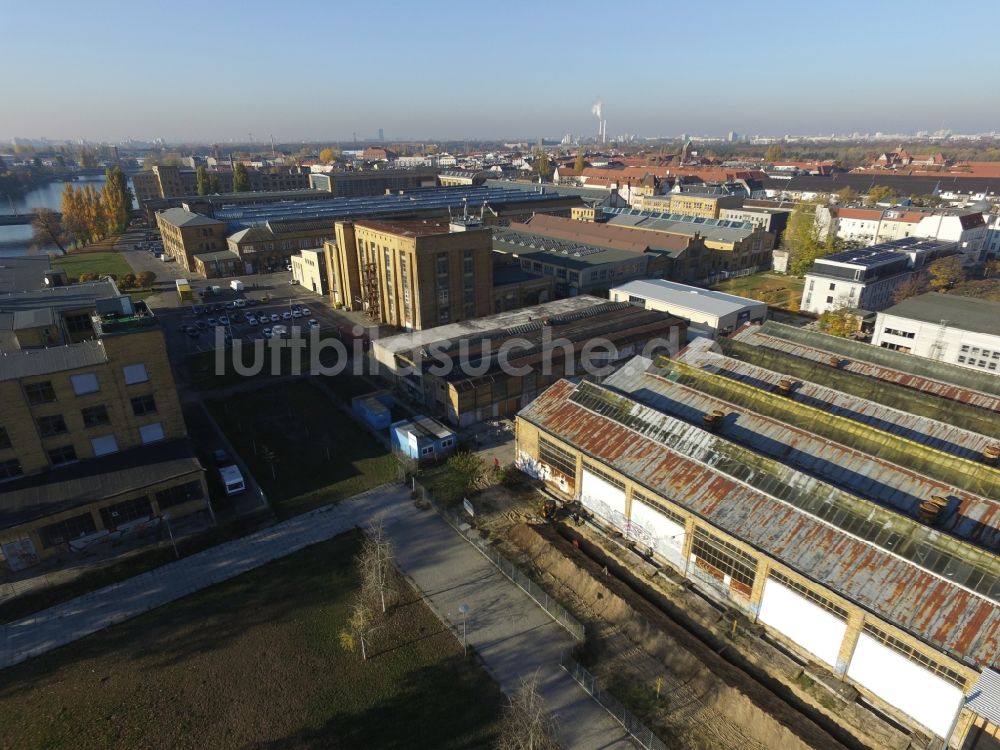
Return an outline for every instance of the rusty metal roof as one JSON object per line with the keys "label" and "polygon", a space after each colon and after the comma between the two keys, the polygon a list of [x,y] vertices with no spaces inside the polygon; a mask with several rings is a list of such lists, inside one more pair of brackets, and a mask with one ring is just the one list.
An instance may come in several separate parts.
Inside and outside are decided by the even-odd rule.
{"label": "rusty metal roof", "polygon": [[[808,332],[794,334],[797,329],[768,321],[764,326],[748,326],[733,335],[734,340],[765,347],[832,366],[835,357],[839,369],[883,380],[935,395],[995,412],[1000,412],[1000,397],[991,393],[901,369],[898,357],[908,357],[911,361],[909,370],[918,369],[916,365],[934,366],[953,381],[965,375],[976,375],[997,380],[996,384],[980,384],[980,388],[1000,388],[1000,381],[994,375],[975,373],[959,367],[866,345],[827,335]],[[898,356],[892,360],[894,367],[873,361],[881,358],[883,352]],[[846,355],[840,350],[852,343]]]}
{"label": "rusty metal roof", "polygon": [[[813,382],[796,379],[792,397],[797,401],[858,422],[903,438],[914,439],[927,446],[967,460],[979,460],[985,448],[996,443],[1000,432],[1000,421],[998,421],[998,436],[988,436],[931,418],[914,414]],[[699,339],[692,342],[680,354],[678,360],[756,387],[773,388],[789,375],[717,353],[710,340]]]}
{"label": "rusty metal roof", "polygon": [[[784,421],[752,411],[748,404],[699,391],[697,382],[690,386],[665,379],[648,359],[648,369],[641,370],[642,362],[633,362],[605,380],[604,384],[662,412],[700,426],[704,415],[718,409],[726,413],[722,437],[849,491],[861,498],[918,520],[920,504],[936,496],[948,497],[950,504],[935,524],[936,528],[992,551],[1000,551],[1000,502],[961,490],[901,465],[836,442]],[[719,368],[719,357],[712,355],[709,361]],[[690,348],[685,356],[692,357]]]}
{"label": "rusty metal roof", "polygon": [[862,501],[833,486],[605,388],[586,382],[577,385],[565,380],[554,385],[519,413],[520,417],[667,498],[710,523],[962,661],[979,665],[992,664],[1000,649],[1000,559],[897,514]]}

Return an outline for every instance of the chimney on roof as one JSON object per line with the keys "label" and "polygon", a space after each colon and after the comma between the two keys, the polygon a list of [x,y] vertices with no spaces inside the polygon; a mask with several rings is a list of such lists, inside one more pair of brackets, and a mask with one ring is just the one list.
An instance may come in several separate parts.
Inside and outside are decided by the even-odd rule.
{"label": "chimney on roof", "polygon": [[919,512],[920,520],[930,525],[938,519],[942,511],[946,509],[949,503],[948,498],[939,495],[935,495],[929,500],[920,503],[919,508]]}
{"label": "chimney on roof", "polygon": [[711,412],[706,412],[703,416],[703,426],[707,429],[714,432],[719,430],[723,426],[725,414],[722,410],[714,410]]}
{"label": "chimney on roof", "polygon": [[1000,456],[1000,444],[991,444],[983,450],[983,461],[992,465],[996,465]]}

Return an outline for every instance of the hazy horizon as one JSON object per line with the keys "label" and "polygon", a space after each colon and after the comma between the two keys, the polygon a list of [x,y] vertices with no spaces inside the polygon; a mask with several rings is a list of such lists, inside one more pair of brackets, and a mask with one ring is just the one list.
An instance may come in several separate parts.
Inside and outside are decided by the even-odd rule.
{"label": "hazy horizon", "polygon": [[[781,1],[700,13],[693,7],[639,2],[618,13],[598,3],[505,3],[498,10],[451,2],[404,5],[375,1],[353,15],[342,7],[305,1],[285,7],[260,2],[199,4],[184,0],[161,12],[114,0],[95,9],[62,2],[19,3],[0,0],[8,32],[0,52],[0,68],[8,72],[0,136],[117,142],[128,139],[185,142],[269,141],[271,135],[279,142],[373,140],[381,127],[387,140],[561,138],[565,133],[592,137],[598,128],[591,104],[602,99],[609,138],[626,133],[647,137],[734,132],[765,135],[936,131],[941,128],[964,133],[1000,131],[1000,99],[990,93],[989,73],[1000,68],[1000,53],[990,38],[1000,19],[1000,4],[977,9],[977,22],[962,30],[961,44],[938,42],[927,30],[939,13],[940,4],[910,2],[902,19],[898,7],[847,1],[826,9]],[[33,33],[44,18],[44,34]]]}

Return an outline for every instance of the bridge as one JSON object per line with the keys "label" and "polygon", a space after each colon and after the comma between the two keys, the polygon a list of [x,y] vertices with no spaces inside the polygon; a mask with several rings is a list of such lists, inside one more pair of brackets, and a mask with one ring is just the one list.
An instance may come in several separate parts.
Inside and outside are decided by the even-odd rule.
{"label": "bridge", "polygon": [[[4,214],[0,216],[0,226],[6,226],[27,225],[31,224],[34,218],[34,212],[29,213],[9,215]],[[61,214],[57,212],[56,216],[61,218]]]}

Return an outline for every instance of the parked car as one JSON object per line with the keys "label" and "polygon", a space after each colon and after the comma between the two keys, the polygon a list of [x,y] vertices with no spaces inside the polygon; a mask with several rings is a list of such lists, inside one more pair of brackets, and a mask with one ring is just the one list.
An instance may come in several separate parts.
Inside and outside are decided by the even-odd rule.
{"label": "parked car", "polygon": [[256,317],[252,314],[247,314],[246,319],[247,324],[252,325],[257,325],[258,321]]}
{"label": "parked car", "polygon": [[319,324],[317,320],[312,318],[308,320],[308,324],[309,328],[313,328],[315,329],[319,328]]}
{"label": "parked car", "polygon": [[258,302],[256,299],[252,298],[247,298],[246,301],[247,306],[252,307],[257,306]]}
{"label": "parked car", "polygon": [[291,319],[292,317],[292,313],[288,311],[284,311],[281,315],[281,319],[286,321]]}
{"label": "parked car", "polygon": [[246,306],[246,300],[244,299],[238,299],[234,301],[234,303],[235,307],[240,308],[242,308]]}
{"label": "parked car", "polygon": [[274,323],[280,322],[281,318],[280,314],[275,313],[270,314],[270,321]]}
{"label": "parked car", "polygon": [[292,317],[295,318],[301,318],[303,314],[302,314],[301,310],[297,309],[296,309],[291,312]]}
{"label": "parked car", "polygon": [[266,326],[263,330],[264,337],[267,338],[271,338],[272,336],[272,328]]}
{"label": "parked car", "polygon": [[212,459],[217,466],[221,466],[230,464],[231,460],[230,456],[226,450],[222,448],[218,448],[212,451]]}
{"label": "parked car", "polygon": [[211,327],[215,327],[218,323],[217,319],[213,317],[209,317],[207,321],[207,325]]}
{"label": "parked car", "polygon": [[290,279],[288,283],[291,285],[298,285],[300,284],[299,280],[298,280],[294,278]]}
{"label": "parked car", "polygon": [[231,310],[235,309],[235,302],[231,301],[229,301],[224,304],[225,309],[227,310]]}
{"label": "parked car", "polygon": [[218,320],[219,325],[227,326],[230,325],[230,318],[226,315],[221,315]]}

